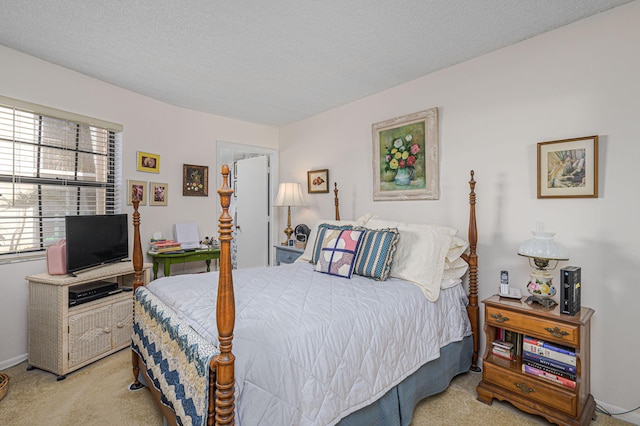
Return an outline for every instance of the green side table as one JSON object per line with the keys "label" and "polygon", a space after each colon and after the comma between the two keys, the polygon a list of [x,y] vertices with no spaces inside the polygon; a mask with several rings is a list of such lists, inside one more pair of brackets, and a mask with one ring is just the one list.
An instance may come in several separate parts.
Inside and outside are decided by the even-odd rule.
{"label": "green side table", "polygon": [[164,266],[164,276],[170,276],[170,268],[172,264],[200,261],[206,261],[207,272],[210,272],[211,260],[220,258],[220,249],[210,249],[208,250],[185,251],[180,253],[163,253],[159,254],[155,253],[146,253],[152,258],[153,266],[153,279],[157,279],[157,273],[161,262]]}

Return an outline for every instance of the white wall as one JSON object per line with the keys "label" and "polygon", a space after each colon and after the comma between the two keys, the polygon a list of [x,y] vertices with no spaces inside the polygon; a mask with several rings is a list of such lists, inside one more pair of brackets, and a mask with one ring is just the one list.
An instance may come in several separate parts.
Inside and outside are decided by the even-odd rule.
{"label": "white wall", "polygon": [[[178,108],[102,82],[0,46],[0,94],[5,96],[118,123],[124,125],[123,142],[123,176],[125,181],[129,179],[167,183],[169,187],[168,206],[140,206],[142,243],[146,244],[154,231],[161,231],[165,236],[172,237],[172,224],[176,222],[196,221],[201,237],[214,235],[219,214],[216,179],[216,141],[224,141],[276,149],[278,145],[278,129]],[[0,369],[24,360],[27,353],[27,287],[24,276],[47,271],[45,261],[32,261],[15,264],[0,264],[0,365]],[[183,163],[209,166],[209,197],[182,197],[182,167]],[[161,155],[160,174],[136,172],[136,150]],[[192,270],[195,264],[173,265],[172,274]],[[123,204],[123,212],[132,213],[132,208]]]}
{"label": "white wall", "polygon": [[[640,156],[640,56],[635,52],[640,43],[640,2],[633,3],[461,64],[280,129],[281,181],[306,182],[306,170],[329,168],[331,185],[337,180],[340,191],[343,220],[371,212],[383,218],[395,218],[413,222],[452,224],[466,236],[469,169],[476,171],[478,205],[480,297],[484,299],[497,291],[500,269],[509,269],[512,284],[524,290],[529,270],[526,260],[515,253],[520,243],[529,238],[538,220],[543,222],[546,230],[557,232],[556,240],[569,248],[571,260],[560,264],[582,266],[582,304],[596,309],[592,322],[592,392],[595,398],[614,407],[636,408],[640,403],[637,387],[640,374],[635,366],[640,343],[637,325],[640,321],[640,311],[636,305],[638,286],[635,276],[640,267],[637,249],[639,209],[637,169]],[[440,113],[440,176],[441,198],[437,201],[372,202],[372,123],[437,106]],[[599,199],[536,199],[536,147],[539,142],[593,135],[600,135]],[[333,217],[333,194],[307,195],[310,207],[292,209],[294,224]]]}

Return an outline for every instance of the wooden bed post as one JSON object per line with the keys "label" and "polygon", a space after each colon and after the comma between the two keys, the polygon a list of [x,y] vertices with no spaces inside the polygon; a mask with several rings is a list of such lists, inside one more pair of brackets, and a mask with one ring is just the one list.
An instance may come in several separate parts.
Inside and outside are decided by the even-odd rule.
{"label": "wooden bed post", "polygon": [[337,186],[337,182],[334,182],[334,189],[335,209],[335,220],[340,220],[339,205],[338,191]]}
{"label": "wooden bed post", "polygon": [[[135,199],[132,202],[134,210],[133,215],[132,214],[134,231],[133,258],[134,277],[133,288],[133,296],[137,288],[143,285],[143,256],[140,237],[140,215],[138,210],[139,204],[139,200]],[[140,389],[144,386],[139,380],[139,355],[132,349],[132,362],[134,381],[129,387],[130,390],[136,390]],[[133,304],[133,314],[135,317],[135,304]]]}
{"label": "wooden bed post", "polygon": [[470,188],[469,203],[470,211],[468,236],[470,251],[467,260],[469,267],[469,304],[467,309],[473,333],[473,341],[474,349],[472,359],[471,371],[478,372],[480,371],[478,364],[479,345],[480,331],[479,327],[480,319],[478,301],[478,281],[477,277],[478,263],[476,251],[478,238],[477,231],[475,206],[476,202],[474,171],[470,171],[471,178],[469,182]]}
{"label": "wooden bed post", "polygon": [[234,424],[235,399],[234,394],[234,364],[235,358],[232,352],[232,343],[235,320],[235,307],[231,260],[232,220],[228,210],[233,192],[229,186],[229,167],[225,163],[222,167],[223,182],[222,186],[218,191],[222,208],[222,213],[219,219],[219,239],[220,243],[219,276],[216,318],[219,336],[220,352],[212,361],[212,368],[215,364],[216,373],[215,408],[215,425],[230,425]]}

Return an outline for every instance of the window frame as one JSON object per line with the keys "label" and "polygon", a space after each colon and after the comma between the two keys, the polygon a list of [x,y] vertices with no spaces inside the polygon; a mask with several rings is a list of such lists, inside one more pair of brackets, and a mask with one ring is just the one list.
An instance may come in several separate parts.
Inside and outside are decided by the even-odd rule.
{"label": "window frame", "polygon": [[[0,156],[5,156],[4,163],[11,166],[13,174],[7,174],[8,170],[0,171],[0,184],[12,187],[11,200],[15,200],[16,188],[22,185],[33,185],[36,198],[29,210],[24,206],[26,220],[32,222],[27,235],[28,246],[12,240],[16,246],[8,251],[0,250],[0,263],[12,262],[44,257],[48,246],[56,243],[61,235],[64,239],[64,216],[71,214],[115,214],[121,212],[120,192],[122,179],[121,140],[123,125],[0,96],[0,106],[9,111],[7,118],[18,114],[28,114],[28,120],[34,120],[36,130],[28,139],[17,137],[15,131],[10,138],[0,136],[0,141],[15,148],[33,147],[33,160],[27,160],[26,164],[32,163],[31,168],[22,175],[16,173],[17,165],[25,164],[14,151],[7,156],[5,150],[0,151]],[[62,124],[62,128],[69,130],[72,135],[66,142],[75,142],[75,147],[61,146],[47,142],[46,126],[48,120]],[[96,179],[83,178],[82,164],[79,160],[80,155],[94,161],[101,158],[104,166],[102,173],[96,172]],[[62,207],[50,203],[57,195],[47,198],[44,190],[63,186],[61,194],[65,195]],[[46,168],[47,158],[51,162],[60,161],[72,167],[52,172]],[[18,216],[7,215],[6,225],[15,219],[16,226],[10,231],[22,238]],[[101,152],[91,143],[95,134],[99,134],[101,141],[100,146],[105,152]],[[95,194],[83,194],[82,190],[95,189]],[[55,240],[50,239],[51,229],[55,229]],[[42,176],[43,170],[49,172]]]}

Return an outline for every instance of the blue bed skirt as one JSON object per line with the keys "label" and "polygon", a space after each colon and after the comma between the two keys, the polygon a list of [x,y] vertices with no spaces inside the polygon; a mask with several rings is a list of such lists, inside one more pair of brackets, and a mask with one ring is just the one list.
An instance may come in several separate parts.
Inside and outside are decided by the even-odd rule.
{"label": "blue bed skirt", "polygon": [[473,336],[469,336],[459,342],[454,342],[442,348],[440,357],[424,365],[415,373],[407,378],[397,386],[392,389],[376,402],[353,413],[341,420],[337,425],[341,426],[371,426],[375,425],[386,426],[409,426],[412,420],[415,407],[419,401],[427,397],[444,391],[455,376],[469,370],[473,351]]}

